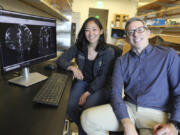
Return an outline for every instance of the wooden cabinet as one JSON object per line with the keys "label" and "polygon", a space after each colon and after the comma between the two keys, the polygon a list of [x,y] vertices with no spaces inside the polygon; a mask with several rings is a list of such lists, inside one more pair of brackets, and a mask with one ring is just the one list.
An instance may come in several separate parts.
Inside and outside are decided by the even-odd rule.
{"label": "wooden cabinet", "polygon": [[[139,7],[138,6],[137,15],[139,16],[145,19],[145,20],[149,20],[153,21],[155,18],[159,18],[167,20],[167,19],[176,17],[180,15],[180,1],[178,0],[156,0],[146,5]],[[167,24],[163,25],[149,26],[149,29],[151,29],[152,37],[153,38],[158,40],[160,38],[155,38],[157,37],[161,37],[162,40],[160,44],[167,46],[168,46],[169,43],[169,46],[174,48],[180,55],[180,26],[179,24],[169,25],[171,24]]]}
{"label": "wooden cabinet", "polygon": [[72,11],[72,4],[73,0],[19,0],[34,7],[45,12],[50,15],[55,17],[61,20],[69,21],[69,19],[65,16],[64,16],[62,12],[65,11]]}
{"label": "wooden cabinet", "polygon": [[125,24],[129,17],[129,15],[121,14],[114,14],[113,25],[113,29],[124,29]]}

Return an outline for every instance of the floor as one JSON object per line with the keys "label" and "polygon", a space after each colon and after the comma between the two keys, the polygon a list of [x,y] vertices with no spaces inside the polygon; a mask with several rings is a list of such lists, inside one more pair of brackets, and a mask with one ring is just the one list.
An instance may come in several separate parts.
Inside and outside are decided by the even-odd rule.
{"label": "floor", "polygon": [[[66,121],[66,125],[65,123],[64,131],[63,135],[78,135],[78,129],[75,123],[73,122],[67,122],[67,119]],[[68,123],[70,124],[67,124]]]}
{"label": "floor", "polygon": [[70,127],[70,135],[78,135],[78,131],[77,127],[75,123],[71,122]]}

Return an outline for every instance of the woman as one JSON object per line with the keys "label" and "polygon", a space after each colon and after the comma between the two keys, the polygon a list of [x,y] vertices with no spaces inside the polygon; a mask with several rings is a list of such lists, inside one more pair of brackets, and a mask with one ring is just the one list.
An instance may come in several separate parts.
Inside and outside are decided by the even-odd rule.
{"label": "woman", "polygon": [[[78,125],[79,135],[85,135],[85,134],[81,127],[80,122],[80,116],[82,111],[87,108],[98,105],[107,103],[105,92],[101,89],[105,83],[110,66],[114,57],[114,50],[108,46],[105,42],[104,37],[104,33],[103,28],[99,20],[93,17],[89,17],[84,23],[78,35],[77,41],[74,46],[73,46],[60,57],[57,62],[59,66],[67,70],[72,71],[75,79],[74,80],[69,99],[68,108],[68,114],[71,119]],[[77,66],[73,66],[70,62],[74,57],[77,64]]]}

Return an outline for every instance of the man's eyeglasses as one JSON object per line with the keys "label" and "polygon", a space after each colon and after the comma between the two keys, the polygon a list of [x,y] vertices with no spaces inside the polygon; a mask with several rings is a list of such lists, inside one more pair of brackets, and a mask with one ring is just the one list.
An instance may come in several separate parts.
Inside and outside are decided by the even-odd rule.
{"label": "man's eyeglasses", "polygon": [[127,36],[132,36],[135,32],[139,33],[143,33],[147,28],[144,26],[140,26],[142,27],[139,27],[133,30],[127,30],[126,32]]}

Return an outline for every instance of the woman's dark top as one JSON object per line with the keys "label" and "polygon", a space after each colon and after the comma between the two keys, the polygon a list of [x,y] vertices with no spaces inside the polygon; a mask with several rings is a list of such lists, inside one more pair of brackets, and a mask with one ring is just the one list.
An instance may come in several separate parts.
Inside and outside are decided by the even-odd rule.
{"label": "woman's dark top", "polygon": [[84,78],[83,80],[89,83],[92,81],[93,81],[94,78],[93,73],[93,68],[94,60],[89,60],[87,57],[85,60],[85,65],[82,72],[83,72]]}

